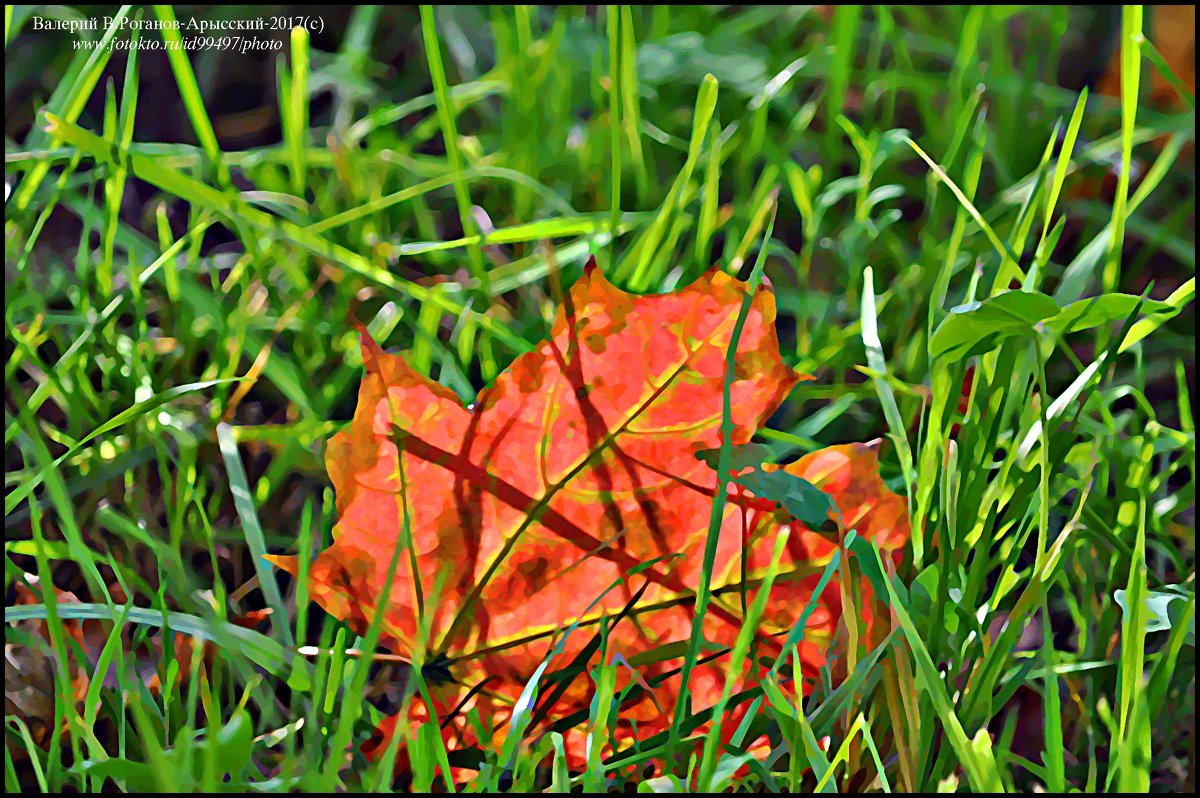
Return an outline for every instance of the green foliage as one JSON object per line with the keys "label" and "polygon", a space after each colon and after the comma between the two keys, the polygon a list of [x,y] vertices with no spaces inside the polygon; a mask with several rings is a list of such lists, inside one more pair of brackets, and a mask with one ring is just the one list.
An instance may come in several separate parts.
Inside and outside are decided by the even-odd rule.
{"label": "green foliage", "polygon": [[[110,42],[174,42],[182,36],[123,23],[189,19],[186,7],[107,10],[112,25],[76,33],[35,31],[33,19],[90,20],[94,7],[6,6],[6,104],[6,642],[44,697],[35,712],[5,709],[7,790],[390,790],[395,761],[410,762],[410,787],[443,787],[452,771],[483,789],[683,791],[696,785],[748,790],[1181,789],[1194,765],[1195,431],[1190,398],[1194,376],[1194,91],[1174,72],[1150,11],[1058,7],[737,7],[360,7],[322,10],[325,29],[279,31],[280,49],[262,57],[219,50],[109,50]],[[428,689],[423,671],[373,656],[378,627],[362,638],[309,605],[306,586],[277,575],[262,554],[321,549],[336,515],[322,464],[322,442],[348,418],[361,368],[354,323],[467,400],[546,333],[556,305],[592,253],[611,278],[632,291],[671,291],[714,265],[768,279],[777,297],[781,348],[790,366],[809,374],[757,443],[701,455],[817,527],[828,509],[806,481],[757,468],[827,444],[883,438],[884,478],[909,499],[912,549],[896,564],[853,535],[820,573],[859,576],[896,617],[881,646],[839,634],[847,658],[793,702],[779,686],[793,665],[786,654],[758,690],[726,693],[723,709],[754,708],[726,745],[711,730],[712,708],[690,706],[669,736],[608,756],[602,742],[623,711],[622,659],[605,650],[585,724],[595,734],[587,769],[569,772],[560,730],[537,740],[514,735],[499,758],[447,751],[434,722],[395,738],[380,762],[358,751],[390,708],[373,687],[378,668],[396,666],[399,702]],[[1116,53],[1120,96],[1084,91],[1080,75],[1101,72]],[[260,19],[259,10],[230,6],[205,11],[213,19]],[[1146,100],[1156,74],[1179,100],[1165,107]],[[743,598],[756,614],[769,605],[770,580]],[[730,668],[750,667],[753,641],[740,639]],[[816,603],[794,608],[793,648]],[[548,695],[558,675],[542,672],[530,695]],[[770,754],[748,750],[767,731]]]}

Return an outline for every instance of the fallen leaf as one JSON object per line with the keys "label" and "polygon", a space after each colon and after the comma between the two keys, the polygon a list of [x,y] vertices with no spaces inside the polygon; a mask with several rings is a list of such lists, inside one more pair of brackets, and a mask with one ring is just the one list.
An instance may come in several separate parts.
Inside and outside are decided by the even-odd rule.
{"label": "fallen leaf", "polygon": [[[505,732],[480,742],[461,720],[470,707],[502,729],[525,685],[552,651],[556,656],[532,708],[541,727],[586,708],[591,693],[582,667],[565,685],[560,677],[578,656],[593,666],[600,624],[607,624],[607,652],[631,663],[640,700],[621,708],[614,742],[632,740],[634,723],[650,732],[669,723],[680,644],[688,638],[718,474],[696,455],[720,446],[726,355],[748,286],[714,269],[675,294],[635,296],[613,287],[592,262],[565,299],[547,341],[519,358],[469,405],[363,336],[364,376],[354,419],[326,448],[327,469],[336,491],[338,518],[333,542],[309,567],[309,594],[329,612],[363,633],[381,604],[394,554],[397,558],[382,622],[384,645],[405,656],[420,652],[445,665],[445,675],[430,686],[449,747],[499,746]],[[753,585],[769,563],[769,538],[787,516],[735,483],[729,487],[713,575],[714,600],[705,619],[706,654],[718,656],[740,630],[743,584]],[[767,288],[754,292],[733,360],[731,444],[746,444],[801,377],[781,361],[774,325],[774,297]],[[906,535],[907,514],[880,491],[873,453],[840,450],[812,455],[787,468],[821,486],[851,515],[891,545]],[[832,553],[829,541],[810,531],[792,536],[789,569],[777,579],[763,642],[778,648]],[[836,591],[826,591],[801,646],[802,662],[815,673],[837,623]],[[711,704],[724,680],[718,659],[697,669],[688,685],[697,709]],[[298,569],[294,556],[270,559],[295,575]],[[415,700],[411,722],[429,711]],[[568,735],[570,752],[582,750]]]}

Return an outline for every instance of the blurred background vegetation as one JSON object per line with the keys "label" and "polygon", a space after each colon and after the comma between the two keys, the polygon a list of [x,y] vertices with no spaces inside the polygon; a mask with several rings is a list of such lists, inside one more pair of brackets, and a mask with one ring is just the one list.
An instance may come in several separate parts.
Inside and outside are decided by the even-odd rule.
{"label": "blurred background vegetation", "polygon": [[[1195,275],[1194,7],[1147,8],[1125,212],[1113,213],[1122,189],[1121,9],[1106,7],[706,6],[436,8],[351,6],[6,7],[5,65],[6,491],[25,500],[6,501],[6,608],[57,601],[182,613],[222,642],[206,654],[211,723],[237,725],[235,706],[252,709],[253,767],[235,778],[301,788],[335,736],[336,723],[291,728],[293,718],[337,715],[294,684],[264,673],[257,641],[329,643],[337,626],[263,580],[262,551],[313,551],[333,526],[333,504],[321,459],[324,440],[352,413],[361,369],[354,322],[467,400],[547,330],[558,297],[592,252],[617,283],[639,290],[668,291],[715,263],[736,271],[753,261],[774,191],[779,201],[767,274],[777,294],[785,359],[817,377],[780,410],[769,439],[781,458],[831,443],[897,434],[885,416],[889,395],[916,448],[931,395],[929,332],[948,308],[987,294],[1002,265],[991,239],[905,139],[909,136],[962,189],[1044,290],[1063,303],[1113,290],[1163,301]],[[1042,668],[1060,668],[1069,784],[1094,786],[1108,758],[1122,611],[1112,594],[1128,585],[1133,541],[1118,510],[1140,467],[1152,469],[1146,563],[1154,589],[1172,586],[1194,607],[1194,311],[1191,302],[1106,372],[1104,388],[1078,399],[1080,425],[1065,446],[1085,445],[1111,474],[1095,487],[1047,606],[1014,641],[1001,702],[979,718],[999,734],[1013,786],[1049,782],[1037,769],[1046,742]],[[80,787],[104,783],[97,755],[144,763],[147,727],[186,751],[176,734],[192,727],[199,656],[149,621],[82,620],[83,610],[50,633],[41,620],[9,625],[6,649],[6,783]],[[264,31],[279,47],[266,51],[113,52],[75,48],[76,35],[33,30],[32,18],[87,19],[120,14],[129,19],[320,16],[310,32]],[[1156,787],[1182,789],[1194,780],[1194,668],[1190,644],[1179,643],[1158,700],[1149,773]],[[1047,349],[1045,392],[1058,397],[1103,350],[1112,330]],[[1063,529],[1091,472],[1065,455],[1051,523]],[[1025,428],[1008,418],[994,448],[957,464],[987,482]],[[886,375],[880,375],[864,348],[864,268],[870,266]],[[966,626],[931,655],[947,669],[969,662]],[[1064,145],[1065,180],[1048,237],[1040,214]],[[1006,566],[1028,578],[1020,545],[985,568],[991,587]],[[1003,626],[1012,596],[980,609],[983,628]],[[954,776],[953,761],[931,758],[924,786]],[[903,462],[888,448],[884,476],[903,493]],[[1015,389],[1024,413],[1043,404],[1032,383]],[[1113,270],[1110,223],[1119,218],[1125,233]],[[78,699],[87,721],[55,734]],[[129,692],[146,694],[142,721],[127,706]],[[367,735],[375,708],[346,734]],[[1150,651],[1176,645],[1165,626]],[[1045,663],[1043,624],[1058,662]],[[1087,89],[1076,137],[1069,122]],[[949,422],[979,423],[967,408]]]}

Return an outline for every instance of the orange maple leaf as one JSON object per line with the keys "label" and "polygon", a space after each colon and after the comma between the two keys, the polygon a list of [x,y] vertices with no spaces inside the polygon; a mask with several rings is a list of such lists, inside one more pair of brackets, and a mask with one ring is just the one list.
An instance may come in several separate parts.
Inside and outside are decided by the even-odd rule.
{"label": "orange maple leaf", "polygon": [[[669,681],[678,661],[646,656],[688,639],[718,475],[695,454],[720,446],[726,357],[748,286],[715,269],[674,294],[641,297],[617,290],[591,262],[560,308],[549,340],[520,357],[469,405],[363,336],[364,375],[354,420],[327,446],[326,465],[338,499],[334,543],[316,558],[309,571],[309,594],[329,612],[363,632],[374,615],[395,568],[382,623],[385,644],[404,655],[419,650],[449,666],[450,679],[433,692],[439,720],[474,686],[472,702],[501,726],[526,683],[553,649],[562,668],[587,651],[602,621],[608,625],[608,652],[636,660],[644,701],[622,711],[616,741],[631,738],[634,723],[651,732],[667,725],[678,687]],[[704,640],[718,648],[732,644],[742,624],[739,597],[743,575],[752,581],[766,569],[772,534],[783,519],[774,505],[731,487],[723,518],[712,582],[714,598],[704,622]],[[777,346],[773,294],[761,288],[753,294],[734,355],[730,402],[734,444],[747,443],[801,377],[783,363]],[[863,474],[875,466],[873,450],[838,449],[807,457],[787,469],[829,487],[845,517],[887,507],[881,542],[908,536],[903,501]],[[777,581],[763,634],[785,633],[810,595],[833,546],[813,532],[792,535],[789,568]],[[806,667],[818,668],[837,620],[836,590],[811,618],[801,654]],[[710,662],[695,670],[688,686],[698,709],[720,694],[724,668]],[[587,677],[554,689],[554,711],[538,711],[544,721],[588,705]],[[459,722],[442,724],[450,747],[479,744]],[[295,558],[273,557],[272,561],[295,574]],[[429,708],[418,706],[410,720],[422,718]],[[560,632],[574,623],[576,632],[564,640]]]}

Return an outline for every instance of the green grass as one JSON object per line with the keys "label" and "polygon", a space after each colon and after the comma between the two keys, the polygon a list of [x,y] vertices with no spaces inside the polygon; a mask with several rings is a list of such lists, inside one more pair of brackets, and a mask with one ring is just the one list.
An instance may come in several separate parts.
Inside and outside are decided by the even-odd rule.
{"label": "green grass", "polygon": [[[322,29],[276,31],[281,48],[266,52],[75,49],[75,33],[34,31],[33,18],[151,20],[255,16],[247,9],[6,7],[5,437],[6,669],[6,790],[387,790],[398,756],[411,763],[401,788],[442,787],[462,763],[431,723],[395,738],[382,762],[368,763],[358,749],[384,714],[371,687],[374,628],[363,640],[310,604],[304,587],[268,567],[263,552],[311,554],[327,542],[336,514],[321,460],[324,442],[351,414],[362,366],[353,322],[466,400],[546,334],[557,303],[591,253],[616,283],[637,291],[670,291],[716,263],[774,286],[784,360],[817,378],[800,386],[760,437],[779,461],[828,444],[882,438],[884,479],[908,499],[914,539],[894,574],[862,538],[825,573],[862,576],[892,608],[892,633],[876,650],[854,650],[851,672],[791,704],[773,680],[792,666],[780,660],[760,689],[726,693],[717,711],[685,705],[669,735],[607,759],[602,744],[620,711],[617,660],[595,668],[588,768],[568,771],[559,734],[511,738],[472,767],[456,789],[663,789],[680,783],[743,790],[1181,790],[1194,781],[1195,442],[1194,438],[1195,98],[1155,37],[1155,8],[1116,13],[1061,7],[775,7],[474,7],[325,9]],[[726,710],[754,706],[734,741],[772,733],[766,758],[719,745]],[[1119,47],[1120,96],[1086,90],[1080,76],[1104,67]],[[1152,79],[1171,87],[1177,103],[1147,102]],[[769,583],[745,598],[755,618],[769,602]],[[78,36],[129,42],[120,25]],[[750,641],[740,639],[727,665],[738,673]],[[171,41],[180,35],[146,29],[133,38]],[[813,606],[795,608],[797,638]]]}

